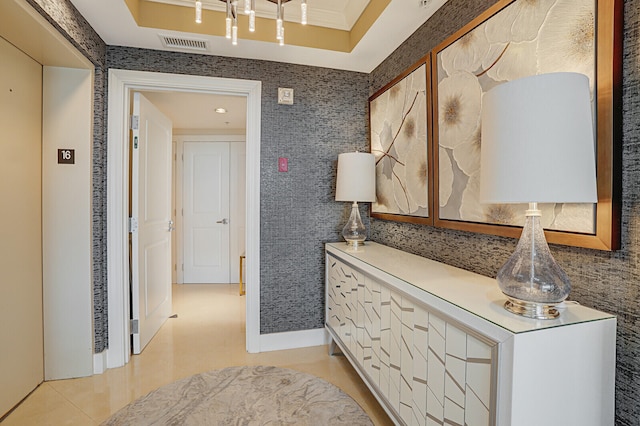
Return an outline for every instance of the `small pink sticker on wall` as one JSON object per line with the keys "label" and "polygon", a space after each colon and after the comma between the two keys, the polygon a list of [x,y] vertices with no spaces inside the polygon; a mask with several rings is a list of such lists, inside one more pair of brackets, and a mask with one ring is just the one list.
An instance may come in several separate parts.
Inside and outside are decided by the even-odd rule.
{"label": "small pink sticker on wall", "polygon": [[288,158],[280,157],[278,160],[278,171],[281,172],[288,172]]}

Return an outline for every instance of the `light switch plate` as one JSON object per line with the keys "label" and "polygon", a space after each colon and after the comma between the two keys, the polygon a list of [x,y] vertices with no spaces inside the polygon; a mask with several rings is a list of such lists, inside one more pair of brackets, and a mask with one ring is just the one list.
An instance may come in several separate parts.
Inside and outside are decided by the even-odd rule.
{"label": "light switch plate", "polygon": [[286,158],[280,157],[278,160],[278,168],[279,172],[288,172],[288,158]]}
{"label": "light switch plate", "polygon": [[294,90],[291,88],[278,88],[278,102],[279,104],[283,104],[292,105],[294,102]]}

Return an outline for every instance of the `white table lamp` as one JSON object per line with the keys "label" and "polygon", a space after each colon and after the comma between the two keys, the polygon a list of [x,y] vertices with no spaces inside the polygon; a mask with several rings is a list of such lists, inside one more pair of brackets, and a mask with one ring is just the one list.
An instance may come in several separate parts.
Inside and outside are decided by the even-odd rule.
{"label": "white table lamp", "polygon": [[597,202],[595,162],[595,145],[588,77],[581,74],[571,73],[554,73],[527,77],[502,84],[488,91],[483,98],[482,123],[480,200],[484,203],[529,203],[523,231],[514,253],[498,272],[497,280],[501,290],[509,298],[504,307],[513,313],[537,319],[550,319],[560,315],[555,306],[564,301],[571,291],[570,280],[550,253],[540,221],[541,213],[536,203],[570,203]]}
{"label": "white table lamp", "polygon": [[375,159],[374,154],[356,152],[339,154],[338,162],[335,201],[348,201],[353,203],[351,213],[348,221],[343,230],[342,234],[348,244],[357,248],[359,245],[364,244],[367,232],[365,227],[362,222],[358,207],[358,202],[372,202],[376,200],[375,179]]}

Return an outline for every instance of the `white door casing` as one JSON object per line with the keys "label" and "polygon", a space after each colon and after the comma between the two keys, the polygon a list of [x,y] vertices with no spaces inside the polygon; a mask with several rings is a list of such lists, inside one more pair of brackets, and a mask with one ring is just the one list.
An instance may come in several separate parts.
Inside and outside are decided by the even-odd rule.
{"label": "white door casing", "polygon": [[133,147],[132,152],[131,240],[132,296],[132,320],[138,324],[137,330],[133,329],[133,353],[139,355],[171,314],[171,234],[173,222],[171,218],[172,125],[170,120],[143,96],[139,93],[134,93],[132,128]]}
{"label": "white door casing", "polygon": [[[177,175],[177,144],[174,138],[172,145],[172,174],[171,172],[172,179],[171,196],[172,216],[172,220],[177,224],[177,212],[175,208],[176,204],[177,188],[176,189]],[[171,248],[172,270],[172,283],[177,283],[177,240],[178,240],[176,231],[172,236]]]}
{"label": "white door casing", "polygon": [[245,167],[246,149],[246,145],[243,140],[242,143],[230,143],[230,235],[231,239],[229,247],[230,255],[230,283],[239,283],[239,276],[240,256],[244,255],[246,238],[245,232],[246,214],[245,202],[246,184],[245,180],[246,172]]}
{"label": "white door casing", "polygon": [[247,351],[251,353],[260,352],[261,343],[260,332],[260,141],[261,115],[261,82],[257,81],[110,69],[108,90],[107,205],[107,250],[109,345],[105,358],[106,368],[120,367],[129,361],[129,301],[128,234],[129,162],[128,125],[131,94],[132,90],[166,90],[247,96],[246,168],[246,208],[247,212],[246,231],[247,284],[246,315]]}
{"label": "white door casing", "polygon": [[184,147],[183,191],[184,269],[184,283],[229,283],[229,253],[230,231],[229,182],[229,158],[230,150],[229,143],[201,142],[185,142]]}

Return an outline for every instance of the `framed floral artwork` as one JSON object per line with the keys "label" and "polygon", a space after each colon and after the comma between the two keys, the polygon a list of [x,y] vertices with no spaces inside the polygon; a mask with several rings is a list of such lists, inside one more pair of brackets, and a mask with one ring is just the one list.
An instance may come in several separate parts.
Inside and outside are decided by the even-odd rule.
{"label": "framed floral artwork", "polygon": [[615,251],[619,246],[620,150],[616,143],[619,138],[620,125],[621,56],[621,0],[615,0],[505,0],[499,2],[432,51],[434,155],[435,172],[434,211],[434,225],[441,227],[517,237],[523,224],[527,205],[496,205],[480,203],[479,198],[482,99],[485,92],[502,83],[530,75],[562,71],[583,73],[590,79],[597,138],[595,142],[597,155],[598,204],[557,204],[541,205],[543,222],[549,242]]}
{"label": "framed floral artwork", "polygon": [[426,224],[433,224],[432,213],[432,177],[430,137],[430,68],[430,59],[428,55],[369,98],[370,124],[370,148],[375,157],[376,165],[376,201],[371,206],[371,216],[383,219]]}

